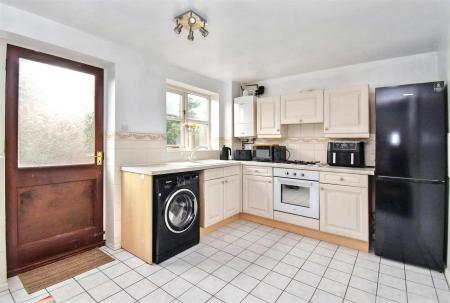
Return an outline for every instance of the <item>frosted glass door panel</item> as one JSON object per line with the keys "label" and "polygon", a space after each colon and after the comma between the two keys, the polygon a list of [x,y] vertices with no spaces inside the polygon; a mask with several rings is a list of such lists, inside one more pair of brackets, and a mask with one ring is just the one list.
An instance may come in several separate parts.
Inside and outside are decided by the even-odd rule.
{"label": "frosted glass door panel", "polygon": [[18,168],[94,164],[95,144],[95,76],[89,74],[21,58],[19,58],[19,65],[18,114]]}

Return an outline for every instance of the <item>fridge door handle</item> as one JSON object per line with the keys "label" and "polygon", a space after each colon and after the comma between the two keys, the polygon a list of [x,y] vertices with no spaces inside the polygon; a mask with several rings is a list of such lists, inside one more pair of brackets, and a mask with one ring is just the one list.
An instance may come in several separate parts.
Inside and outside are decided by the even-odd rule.
{"label": "fridge door handle", "polygon": [[376,179],[381,181],[385,180],[384,181],[410,182],[419,183],[438,184],[443,184],[447,183],[447,180],[432,180],[422,179],[408,178],[398,177],[384,176],[376,175]]}
{"label": "fridge door handle", "polygon": [[332,163],[335,164],[336,162],[336,154],[334,151],[332,154]]}

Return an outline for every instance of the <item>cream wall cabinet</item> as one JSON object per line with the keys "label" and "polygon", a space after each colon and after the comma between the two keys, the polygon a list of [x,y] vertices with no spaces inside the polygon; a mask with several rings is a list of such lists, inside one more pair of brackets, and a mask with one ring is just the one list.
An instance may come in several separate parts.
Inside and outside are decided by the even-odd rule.
{"label": "cream wall cabinet", "polygon": [[[354,179],[348,174],[336,174],[324,173],[323,177],[321,173],[321,182],[324,180],[330,180],[339,184],[333,184],[321,183],[320,197],[320,231],[365,241],[369,241],[369,212],[368,189],[368,176],[362,175],[355,175]],[[347,183],[350,184],[357,184],[357,186],[339,185]],[[358,178],[358,182],[354,181]]]}
{"label": "cream wall cabinet", "polygon": [[289,95],[281,96],[281,124],[291,124],[314,123],[323,123],[323,90],[315,90],[313,91],[307,91]]}
{"label": "cream wall cabinet", "polygon": [[274,216],[273,211],[273,190],[272,177],[261,176],[257,175],[243,175],[243,212],[259,216],[273,219]]}
{"label": "cream wall cabinet", "polygon": [[285,135],[286,131],[285,127],[281,125],[280,116],[280,97],[267,97],[263,98],[258,98],[257,103],[257,137],[264,138],[280,138]]}
{"label": "cream wall cabinet", "polygon": [[368,85],[362,85],[345,88],[329,89],[324,90],[324,134],[326,137],[345,138],[364,138],[369,137],[369,96]]}
{"label": "cream wall cabinet", "polygon": [[240,165],[206,170],[200,174],[200,188],[201,192],[200,203],[200,219],[202,227],[208,227],[240,212],[241,212],[242,198],[241,173],[241,169]]}

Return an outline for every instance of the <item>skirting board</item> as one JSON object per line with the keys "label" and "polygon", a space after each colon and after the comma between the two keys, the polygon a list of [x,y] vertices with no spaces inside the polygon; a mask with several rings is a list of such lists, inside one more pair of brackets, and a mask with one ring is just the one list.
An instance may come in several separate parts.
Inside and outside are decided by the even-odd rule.
{"label": "skirting board", "polygon": [[4,291],[8,289],[8,284],[7,283],[3,283],[1,284],[0,285],[0,292]]}
{"label": "skirting board", "polygon": [[287,231],[316,239],[321,240],[361,251],[368,252],[369,250],[369,243],[364,241],[349,238],[330,234],[291,224],[249,214],[245,213],[240,213],[224,220],[209,227],[205,228],[201,228],[200,234],[203,236],[237,220],[242,219]]}
{"label": "skirting board", "polygon": [[450,286],[450,271],[449,267],[446,267],[444,271],[444,274],[448,285],[449,284]]}
{"label": "skirting board", "polygon": [[240,214],[241,213],[237,214],[225,219],[222,221],[212,225],[206,228],[200,228],[200,236],[204,236],[228,224],[230,224],[240,219]]}

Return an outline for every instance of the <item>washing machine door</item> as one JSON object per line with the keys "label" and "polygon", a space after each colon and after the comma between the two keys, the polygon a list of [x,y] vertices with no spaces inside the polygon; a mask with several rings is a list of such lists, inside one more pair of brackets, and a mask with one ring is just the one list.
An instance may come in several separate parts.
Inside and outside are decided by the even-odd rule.
{"label": "washing machine door", "polygon": [[167,202],[165,206],[165,222],[166,226],[171,232],[176,233],[182,233],[190,228],[190,227],[194,222],[198,214],[198,205],[197,198],[191,190],[187,189],[179,189],[172,194],[168,197]]}

